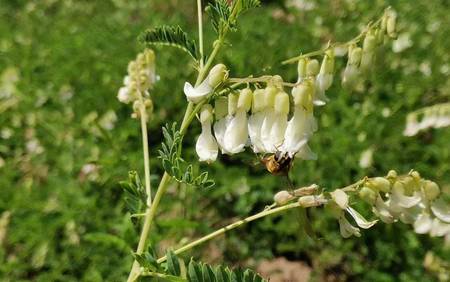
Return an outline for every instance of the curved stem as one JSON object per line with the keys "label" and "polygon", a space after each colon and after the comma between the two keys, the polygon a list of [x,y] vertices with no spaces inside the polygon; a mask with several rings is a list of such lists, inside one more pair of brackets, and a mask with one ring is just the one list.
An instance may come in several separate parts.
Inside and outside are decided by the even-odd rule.
{"label": "curved stem", "polygon": [[[235,222],[217,230],[190,243],[189,243],[178,249],[174,251],[175,254],[179,254],[193,248],[194,247],[212,239],[229,231],[249,222],[262,218],[266,216],[274,214],[291,209],[299,207],[301,205],[297,202],[271,209],[266,209],[258,213],[241,220]],[[163,263],[166,259],[166,255],[157,260],[158,263]]]}
{"label": "curved stem", "polygon": [[321,55],[331,48],[333,48],[341,46],[349,46],[347,45],[355,44],[361,41],[369,30],[374,27],[380,24],[381,23],[383,16],[376,21],[372,23],[369,23],[365,29],[359,34],[357,36],[346,42],[341,43],[337,42],[333,44],[327,44],[329,45],[325,48],[296,56],[295,57],[284,60],[281,64],[289,64],[298,62],[299,59],[304,58],[312,57]]}

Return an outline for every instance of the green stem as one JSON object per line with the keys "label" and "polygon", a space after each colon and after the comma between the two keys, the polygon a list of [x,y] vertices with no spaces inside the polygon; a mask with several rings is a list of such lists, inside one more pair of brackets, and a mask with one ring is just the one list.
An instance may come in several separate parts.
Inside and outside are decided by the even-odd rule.
{"label": "green stem", "polygon": [[[297,202],[271,209],[266,209],[256,214],[235,222],[217,230],[211,233],[192,242],[187,244],[180,248],[174,251],[175,254],[179,254],[184,252],[190,249],[214,238],[240,226],[247,223],[264,217],[270,215],[274,214],[291,209],[296,208],[300,206],[298,202]],[[157,262],[160,263],[164,262],[167,258],[165,256],[158,259]]]}
{"label": "green stem", "polygon": [[197,5],[198,19],[198,23],[199,41],[200,61],[200,69],[203,69],[203,58],[204,54],[203,49],[203,34],[202,15],[202,9],[201,0],[197,0]]}
{"label": "green stem", "polygon": [[148,138],[147,119],[147,115],[144,103],[142,97],[140,97],[141,104],[139,108],[140,108],[141,133],[142,137],[143,149],[144,160],[145,180],[145,185],[147,197],[147,206],[151,206],[152,202],[151,192],[150,171],[150,164],[149,153]]}

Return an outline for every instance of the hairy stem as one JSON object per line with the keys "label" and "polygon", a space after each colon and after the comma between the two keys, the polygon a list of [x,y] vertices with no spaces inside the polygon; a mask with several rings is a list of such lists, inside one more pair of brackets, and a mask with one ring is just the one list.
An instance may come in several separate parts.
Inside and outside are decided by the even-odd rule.
{"label": "hairy stem", "polygon": [[[289,204],[271,209],[266,209],[258,213],[241,220],[235,222],[217,230],[211,233],[192,242],[187,244],[180,248],[174,251],[175,254],[179,254],[184,252],[210,240],[229,231],[249,222],[262,218],[266,216],[274,214],[291,209],[295,208],[300,207],[299,202]],[[164,262],[167,258],[165,256],[158,259],[157,262],[160,263]]]}

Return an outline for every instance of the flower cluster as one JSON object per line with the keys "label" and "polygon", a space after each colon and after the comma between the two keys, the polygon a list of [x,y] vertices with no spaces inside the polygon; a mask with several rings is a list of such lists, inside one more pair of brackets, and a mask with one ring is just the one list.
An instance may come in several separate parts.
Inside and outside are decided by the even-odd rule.
{"label": "flower cluster", "polygon": [[383,17],[381,18],[380,27],[374,28],[369,28],[365,34],[362,47],[358,47],[356,43],[349,44],[347,53],[348,59],[347,64],[343,72],[342,81],[343,87],[350,89],[355,87],[361,74],[366,73],[371,69],[374,61],[377,47],[383,45],[386,38],[386,36],[393,39],[397,38],[396,27],[396,22],[397,14],[391,9],[387,9]]}
{"label": "flower cluster", "polygon": [[124,78],[124,86],[119,89],[117,97],[119,101],[126,104],[133,103],[133,108],[134,112],[131,116],[135,118],[140,117],[140,109],[143,105],[147,112],[152,112],[153,108],[153,104],[148,91],[156,81],[155,64],[155,57],[154,53],[151,49],[147,49],[138,54],[135,60],[131,61],[128,65],[128,73]]}
{"label": "flower cluster", "polygon": [[[310,207],[324,205],[338,219],[341,235],[345,238],[353,236],[360,236],[360,228],[367,229],[371,227],[380,220],[386,223],[392,223],[399,220],[404,223],[413,225],[415,232],[419,234],[429,234],[433,236],[445,236],[450,240],[450,210],[442,195],[439,187],[435,182],[421,178],[418,172],[412,171],[407,175],[400,176],[394,171],[390,171],[386,177],[365,178],[353,185],[327,193],[323,192],[319,194],[318,186],[314,185],[298,189],[292,192],[281,191],[274,195],[274,202],[278,205],[284,205],[296,198],[301,207]],[[369,221],[350,205],[351,199],[359,199],[370,205],[373,213],[377,219]],[[347,214],[351,216],[358,227],[354,226],[347,218]]]}
{"label": "flower cluster", "polygon": [[445,127],[450,126],[450,103],[441,103],[443,104],[438,104],[418,110],[409,114],[406,119],[406,127],[403,133],[406,136],[414,136],[419,132],[426,129],[431,128],[441,128]]}
{"label": "flower cluster", "polygon": [[[300,59],[298,67],[299,78],[297,82],[292,89],[291,95],[285,92],[283,79],[277,75],[265,79],[266,87],[262,88],[257,87],[253,90],[249,87],[237,91],[233,91],[226,96],[220,96],[215,99],[214,109],[209,103],[201,109],[200,120],[202,127],[202,132],[197,141],[196,150],[200,160],[210,162],[215,161],[220,150],[222,154],[236,154],[244,151],[247,146],[252,148],[255,153],[274,153],[278,151],[287,156],[292,157],[296,156],[305,159],[315,159],[316,157],[307,144],[309,139],[317,129],[316,121],[313,115],[313,105],[324,105],[328,100],[324,92],[330,87],[333,79],[334,61],[334,53],[330,51],[325,54],[321,65],[316,59]],[[206,79],[195,88],[190,84],[186,82],[184,90],[188,100],[195,103],[202,101],[207,96],[226,78],[227,72],[225,66],[217,65],[211,71]]]}

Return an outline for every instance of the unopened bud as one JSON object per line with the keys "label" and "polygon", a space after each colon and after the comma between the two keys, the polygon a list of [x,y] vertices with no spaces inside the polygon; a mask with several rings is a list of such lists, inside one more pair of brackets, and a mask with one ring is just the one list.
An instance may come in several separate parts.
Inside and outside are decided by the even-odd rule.
{"label": "unopened bud", "polygon": [[374,50],[376,46],[376,39],[373,33],[372,32],[368,32],[370,33],[367,33],[364,39],[363,44],[363,52],[369,52],[374,51]]}
{"label": "unopened bud", "polygon": [[255,113],[260,111],[264,109],[265,107],[265,90],[263,89],[257,89],[253,92],[252,107],[252,113]]}
{"label": "unopened bud", "polygon": [[280,75],[275,75],[273,76],[272,77],[270,83],[274,86],[280,88],[282,88],[283,79],[282,78]]}
{"label": "unopened bud", "polygon": [[203,106],[202,106],[200,114],[200,121],[202,124],[206,122],[210,122],[213,120],[213,116],[212,111],[213,110],[211,105],[207,104]]}
{"label": "unopened bud", "polygon": [[292,199],[295,198],[287,191],[283,190],[278,192],[274,195],[274,202],[279,206],[285,205],[287,203]]}
{"label": "unopened bud", "polygon": [[216,64],[210,71],[208,77],[208,82],[211,87],[214,88],[224,81],[226,78],[228,74],[228,72],[226,66],[223,64]]}
{"label": "unopened bud", "polygon": [[435,199],[439,196],[440,192],[440,188],[439,187],[435,182],[428,180],[427,179],[424,183],[423,187],[423,191],[427,200],[431,201]]}
{"label": "unopened bud", "polygon": [[378,45],[382,45],[384,42],[385,33],[384,32],[382,29],[376,29],[375,32],[376,42]]}
{"label": "unopened bud", "polygon": [[323,197],[323,195],[317,195],[319,196],[313,195],[309,195],[307,196],[303,196],[298,199],[298,202],[300,206],[305,208],[319,206],[325,203],[326,201]]}
{"label": "unopened bud", "polygon": [[374,177],[376,178],[369,179],[366,184],[368,186],[371,188],[375,189],[378,191],[384,192],[386,193],[390,191],[391,189],[391,184],[389,180],[383,177]]}
{"label": "unopened bud", "polygon": [[283,92],[278,92],[275,97],[275,101],[274,108],[276,113],[283,114],[287,115],[289,112],[289,96],[287,93]]}
{"label": "unopened bud", "polygon": [[397,172],[394,170],[390,170],[387,175],[387,178],[390,179],[396,179],[398,176]]}
{"label": "unopened bud", "polygon": [[317,184],[313,184],[311,185],[306,187],[302,187],[297,189],[293,191],[294,196],[298,197],[307,195],[311,195],[317,192],[318,188],[318,186]]}
{"label": "unopened bud", "polygon": [[320,73],[323,74],[333,74],[334,70],[334,49],[330,49],[328,50],[327,50],[324,57],[323,58],[322,63],[320,69]]}
{"label": "unopened bud", "polygon": [[233,93],[228,95],[228,114],[230,115],[234,115],[236,113],[238,100],[238,95],[235,93]]}
{"label": "unopened bud", "polygon": [[359,65],[361,60],[362,54],[362,48],[358,47],[354,47],[349,54],[349,64],[357,66]]}
{"label": "unopened bud", "polygon": [[414,170],[410,172],[411,177],[412,177],[417,181],[421,180],[421,177],[419,172]]}
{"label": "unopened bud", "polygon": [[371,205],[374,205],[376,201],[377,197],[377,193],[375,191],[368,187],[362,187],[359,193],[360,198],[364,200],[366,202]]}
{"label": "unopened bud", "polygon": [[345,88],[349,89],[353,89],[358,80],[358,79],[360,72],[358,68],[355,65],[347,64],[346,68],[344,70],[342,78],[342,86]]}
{"label": "unopened bud", "polygon": [[253,96],[252,93],[251,89],[247,88],[246,88],[242,90],[241,89],[239,96],[237,107],[240,108],[241,108],[246,111],[246,112],[250,110]]}
{"label": "unopened bud", "polygon": [[397,38],[396,25],[397,16],[395,12],[391,11],[388,15],[387,22],[387,32],[388,36],[394,39],[396,39]]}
{"label": "unopened bud", "polygon": [[319,64],[318,60],[314,59],[307,61],[306,71],[306,75],[309,76],[316,76],[319,72],[320,65]]}
{"label": "unopened bud", "polygon": [[145,99],[144,104],[147,111],[149,113],[153,112],[153,103],[151,99]]}
{"label": "unopened bud", "polygon": [[334,202],[342,209],[346,209],[348,206],[349,197],[348,196],[344,191],[340,189],[336,189],[335,191],[331,192],[330,193],[331,196]]}

